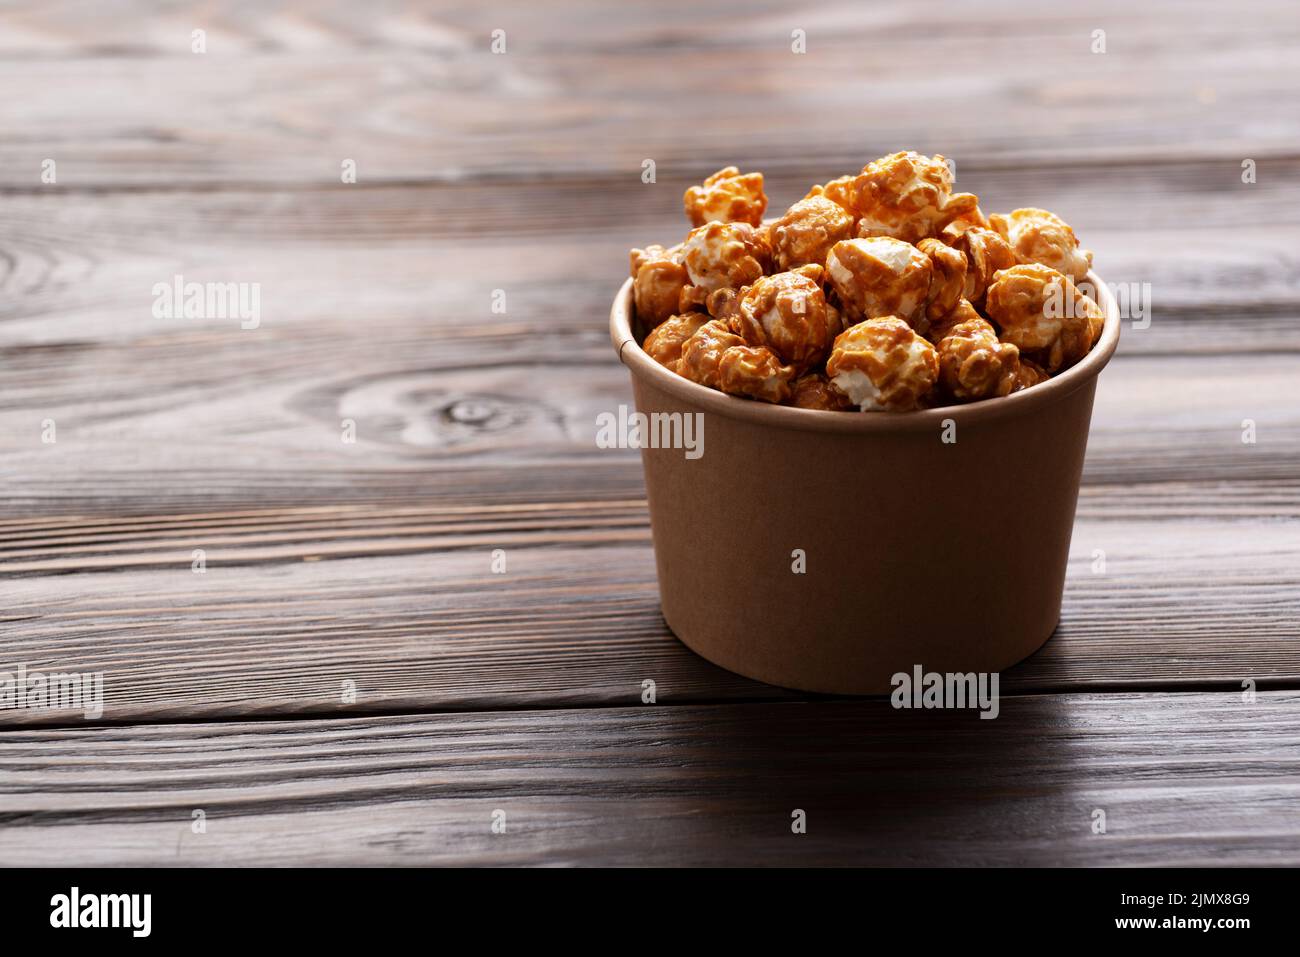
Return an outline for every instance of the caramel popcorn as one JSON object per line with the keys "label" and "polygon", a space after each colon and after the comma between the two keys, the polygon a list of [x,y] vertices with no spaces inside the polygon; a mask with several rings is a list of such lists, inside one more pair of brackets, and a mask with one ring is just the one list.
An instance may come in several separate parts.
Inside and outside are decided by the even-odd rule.
{"label": "caramel popcorn", "polygon": [[723,223],[714,221],[692,230],[683,245],[683,261],[692,284],[709,292],[722,288],[737,288],[751,284],[765,273],[770,262],[770,252],[753,226],[746,223]]}
{"label": "caramel popcorn", "polygon": [[732,332],[724,321],[713,319],[702,324],[683,345],[676,371],[684,377],[701,385],[720,389],[718,368],[725,353],[729,348],[746,345],[743,338]]}
{"label": "caramel popcorn", "polygon": [[1040,364],[1049,373],[1054,373],[1073,364],[1087,354],[1104,320],[1099,307],[1076,288],[1070,278],[1052,268],[1038,264],[1022,264],[997,272],[988,290],[986,302],[986,313],[998,326],[1003,341],[1013,344]]}
{"label": "caramel popcorn", "polygon": [[852,403],[842,394],[832,387],[829,380],[823,372],[810,372],[796,379],[791,387],[791,394],[785,403],[794,407],[827,411],[847,411],[855,409]]}
{"label": "caramel popcorn", "polygon": [[644,351],[661,364],[672,370],[677,372],[677,363],[681,356],[684,344],[709,320],[701,313],[688,313],[672,317],[655,327],[647,337],[643,346]]}
{"label": "caramel popcorn", "polygon": [[720,390],[729,394],[749,397],[772,403],[784,402],[790,395],[790,385],[796,371],[791,367],[782,365],[779,360],[768,348],[750,346],[738,346],[725,349],[718,367]]}
{"label": "caramel popcorn", "polygon": [[853,237],[854,218],[838,204],[820,195],[813,195],[797,202],[771,227],[771,243],[775,263],[778,269],[789,270],[807,264],[824,265],[829,251],[836,243]]}
{"label": "caramel popcorn", "polygon": [[905,320],[895,315],[867,320],[849,328],[836,339],[826,369],[833,386],[863,411],[908,411],[920,407],[938,378],[938,363],[934,346],[914,332]]}
{"label": "caramel popcorn", "polygon": [[649,246],[631,251],[632,297],[646,353],[666,368],[696,383],[737,396],[815,410],[903,411],[1002,397],[1039,384],[1082,359],[1100,337],[1106,319],[1080,286],[1093,254],[1081,248],[1070,226],[1048,211],[1031,207],[986,216],[973,193],[954,193],[953,175],[945,158],[900,151],[813,188],[776,218],[763,222],[768,203],[762,174],[726,167],[684,192],[684,208],[693,228],[677,247]]}
{"label": "caramel popcorn", "polygon": [[701,186],[692,186],[685,191],[684,204],[686,215],[693,225],[698,227],[710,222],[744,222],[756,227],[760,226],[768,203],[764,190],[764,179],[761,173],[741,174],[736,166],[723,168],[705,179]]}
{"label": "caramel popcorn", "polygon": [[952,246],[964,255],[967,262],[963,298],[978,306],[983,304],[988,286],[997,271],[1016,265],[1018,261],[1014,253],[1003,237],[993,230],[973,225],[962,231],[953,241]]}
{"label": "caramel popcorn", "polygon": [[902,241],[886,237],[844,240],[835,245],[828,254],[826,267],[830,282],[849,318],[856,321],[895,314],[911,324],[922,315],[929,292],[932,268],[930,259],[916,247]]}
{"label": "caramel popcorn", "polygon": [[1021,264],[1034,263],[1048,266],[1068,276],[1076,282],[1082,281],[1091,267],[1092,252],[1080,248],[1072,228],[1057,216],[1046,210],[1029,207],[1015,210],[1005,215],[994,214],[990,219],[991,226],[1006,239]]}
{"label": "caramel popcorn", "polygon": [[661,246],[652,245],[644,249],[633,249],[630,254],[634,301],[637,313],[650,328],[658,325],[679,311],[679,301],[682,291],[689,282],[687,271],[678,258]]}
{"label": "caramel popcorn", "polygon": [[1031,360],[1021,357],[1018,373],[1012,391],[1018,392],[1048,380],[1050,376],[1046,371]]}
{"label": "caramel popcorn", "polygon": [[910,151],[896,153],[869,163],[850,183],[834,181],[826,187],[826,195],[843,206],[858,218],[857,237],[886,236],[914,243],[924,238],[935,236],[952,221],[975,210],[979,201],[973,194],[952,194],[953,176],[943,156],[927,157]]}
{"label": "caramel popcorn", "polygon": [[1020,373],[1019,351],[1014,344],[1000,342],[992,324],[977,315],[972,307],[968,309],[971,317],[948,326],[936,344],[941,384],[955,399],[969,401],[1010,394],[1015,389]]}
{"label": "caramel popcorn", "polygon": [[731,328],[742,335],[749,344],[768,347],[784,362],[802,369],[824,360],[834,335],[826,301],[821,287],[815,279],[795,272],[785,272],[758,279],[743,295]]}
{"label": "caramel popcorn", "polygon": [[938,322],[952,312],[962,298],[965,287],[967,268],[967,259],[963,253],[937,239],[927,238],[917,243],[917,248],[930,259],[932,267],[930,283],[925,306],[925,315],[928,322]]}
{"label": "caramel popcorn", "polygon": [[724,321],[714,319],[703,323],[684,344],[675,370],[684,377],[703,385],[731,394],[745,396],[776,403],[788,397],[790,384],[796,374],[792,367],[782,365],[775,355],[767,348],[747,345],[742,337],[730,331]]}

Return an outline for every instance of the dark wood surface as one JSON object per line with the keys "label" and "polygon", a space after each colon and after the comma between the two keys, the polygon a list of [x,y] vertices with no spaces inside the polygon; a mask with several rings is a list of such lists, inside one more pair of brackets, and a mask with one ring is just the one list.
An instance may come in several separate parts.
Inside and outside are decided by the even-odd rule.
{"label": "dark wood surface", "polygon": [[[897,2],[858,7],[382,4],[48,4],[0,11],[0,162],[0,666],[105,671],[105,718],[48,710],[0,710],[0,863],[1300,863],[1300,183],[1300,24],[1288,4],[1096,4],[1086,8]],[[900,147],[948,153],[987,209],[1045,205],[1073,222],[1107,281],[1151,283],[1151,327],[1128,329],[1099,386],[1060,629],[1041,653],[1006,673],[998,721],[893,713],[880,702],[813,699],[729,675],[680,647],[661,620],[637,453],[596,449],[595,415],[631,398],[604,324],[630,246],[680,238],[682,189],[726,162],[766,171],[773,204]],[[261,283],[263,323],[153,317],[151,286],[180,273],[190,280]],[[790,809],[809,810],[809,834],[790,835]],[[1090,833],[1092,809],[1108,809],[1108,834]],[[494,28],[507,30],[507,55],[487,52]],[[808,31],[808,54],[788,51],[793,28]],[[489,572],[494,548],[507,549],[508,575]],[[188,830],[194,808],[210,814],[206,836]],[[358,183],[339,183],[340,162],[357,160]],[[1107,53],[1089,53],[1093,29],[1107,30]],[[1251,706],[1240,701],[1246,680],[1267,691]],[[195,28],[207,29],[207,54],[189,52]],[[508,811],[507,834],[490,833],[495,808]],[[642,159],[656,159],[657,183],[640,182]],[[490,311],[492,289],[507,291],[507,313]],[[657,704],[640,703],[644,679],[656,680]],[[57,161],[57,183],[40,182],[43,160]],[[1241,443],[1242,419],[1256,422],[1258,442]],[[357,442],[340,441],[341,420],[356,421]],[[205,549],[207,572],[191,572],[193,549]]]}

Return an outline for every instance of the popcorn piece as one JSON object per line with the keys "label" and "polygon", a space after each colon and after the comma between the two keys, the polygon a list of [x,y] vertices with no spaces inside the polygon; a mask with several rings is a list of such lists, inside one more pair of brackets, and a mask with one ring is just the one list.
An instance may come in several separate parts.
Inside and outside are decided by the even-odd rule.
{"label": "popcorn piece", "polygon": [[912,330],[905,320],[895,316],[867,320],[849,328],[836,339],[827,367],[827,374],[835,388],[863,411],[910,411],[922,404],[938,378],[938,360],[933,346]]}
{"label": "popcorn piece", "polygon": [[1012,392],[1018,392],[1048,380],[1050,376],[1045,370],[1031,360],[1021,357],[1019,369]]}
{"label": "popcorn piece", "polygon": [[861,174],[848,183],[841,179],[828,184],[824,190],[826,196],[844,207],[858,218],[857,237],[887,236],[910,242],[935,236],[956,218],[973,213],[979,201],[973,194],[952,194],[953,176],[943,156],[928,157],[909,151],[896,153],[876,160],[864,167]]}
{"label": "popcorn piece", "polygon": [[677,364],[685,344],[708,320],[706,316],[698,313],[688,313],[671,317],[656,327],[647,337],[643,345],[644,351],[658,362],[673,371],[677,371]]}
{"label": "popcorn piece", "polygon": [[1080,293],[1068,277],[1049,267],[1038,264],[1022,264],[997,272],[989,288],[986,301],[986,313],[999,327],[1002,341],[1011,343],[1043,366],[1048,373],[1054,373],[1073,364],[1087,354],[1093,343],[1094,331],[1101,328],[1100,309],[1092,300]]}
{"label": "popcorn piece", "polygon": [[1015,254],[1002,236],[993,230],[975,226],[966,229],[953,239],[953,247],[965,255],[967,263],[963,297],[976,305],[982,305],[990,282],[997,271],[1016,265],[1017,261]]}
{"label": "popcorn piece", "polygon": [[704,180],[702,186],[693,186],[684,191],[684,204],[685,212],[692,225],[698,227],[712,221],[727,223],[744,222],[756,227],[760,226],[768,203],[764,190],[764,179],[761,173],[741,174],[737,167],[731,166],[718,171]]}
{"label": "popcorn piece", "polygon": [[820,195],[813,195],[797,202],[778,220],[772,225],[771,242],[775,263],[781,270],[790,270],[805,264],[823,265],[830,249],[838,242],[853,237],[854,218],[838,204]]}
{"label": "popcorn piece", "polygon": [[720,390],[729,394],[746,396],[772,403],[780,403],[789,398],[791,382],[795,375],[795,369],[782,364],[772,351],[763,347],[737,346],[726,349],[721,358],[718,368]]}
{"label": "popcorn piece", "polygon": [[930,285],[926,300],[925,315],[930,322],[937,322],[952,312],[962,298],[966,280],[967,260],[963,253],[936,239],[926,238],[917,244],[919,250],[927,255],[932,265]]}
{"label": "popcorn piece", "polygon": [[951,246],[955,239],[971,227],[991,228],[987,218],[977,204],[974,209],[957,217],[941,231],[940,238]]}
{"label": "popcorn piece", "polygon": [[948,327],[936,346],[939,363],[940,380],[945,389],[957,400],[968,401],[1010,394],[1016,386],[1020,370],[1019,350],[1012,344],[1000,342],[992,325],[976,315]]}
{"label": "popcorn piece", "polygon": [[684,343],[676,371],[685,378],[711,388],[720,388],[719,377],[719,367],[724,355],[729,348],[746,346],[744,340],[728,329],[724,321],[715,319],[706,322]]}
{"label": "popcorn piece", "polygon": [[679,313],[706,311],[711,318],[726,320],[731,327],[733,318],[738,312],[740,299],[747,287],[743,287],[739,290],[728,288],[723,288],[708,292],[701,287],[688,285],[684,287],[679,298]]}
{"label": "popcorn piece", "polygon": [[750,284],[763,275],[770,261],[770,251],[753,226],[746,223],[731,223],[711,222],[690,231],[683,247],[683,258],[691,283],[709,292],[722,288],[739,288]]}
{"label": "popcorn piece", "polygon": [[739,308],[730,326],[752,345],[768,347],[783,362],[805,369],[823,361],[833,340],[830,315],[821,286],[808,276],[793,272],[784,272],[756,280],[741,297]]}
{"label": "popcorn piece", "polygon": [[1021,264],[1036,263],[1048,266],[1068,276],[1076,282],[1082,281],[1091,267],[1092,252],[1080,248],[1072,227],[1051,212],[1036,208],[1022,208],[1005,215],[994,214],[990,218],[991,226],[1005,238]]}
{"label": "popcorn piece", "polygon": [[922,316],[930,286],[932,267],[928,256],[910,244],[886,236],[842,241],[833,247],[827,257],[827,273],[847,316],[854,321],[895,315],[912,324]]}
{"label": "popcorn piece", "polygon": [[843,395],[831,386],[830,382],[824,374],[819,372],[810,372],[796,379],[791,388],[791,394],[785,403],[794,407],[827,411],[849,411],[854,409],[852,403]]}
{"label": "popcorn piece", "polygon": [[679,311],[679,301],[682,290],[687,286],[689,279],[686,269],[671,251],[666,250],[661,246],[653,245],[643,249],[634,249],[629,252],[636,314],[647,328],[656,327]]}

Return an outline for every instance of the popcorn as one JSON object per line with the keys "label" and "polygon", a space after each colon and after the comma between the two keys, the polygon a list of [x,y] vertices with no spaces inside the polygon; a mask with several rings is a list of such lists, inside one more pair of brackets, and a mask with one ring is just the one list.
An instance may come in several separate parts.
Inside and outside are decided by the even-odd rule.
{"label": "popcorn", "polygon": [[938,377],[938,362],[934,346],[914,332],[905,320],[895,315],[867,320],[849,328],[836,339],[826,369],[833,386],[863,411],[906,411],[916,409],[922,404]]}
{"label": "popcorn", "polygon": [[864,167],[861,174],[846,184],[843,178],[828,184],[824,191],[827,197],[842,205],[858,218],[857,237],[886,236],[910,242],[935,236],[954,219],[971,213],[977,208],[978,200],[973,194],[952,194],[953,175],[941,154],[931,158],[910,151],[901,152],[876,160]]}
{"label": "popcorn", "polygon": [[977,204],[973,209],[957,217],[940,232],[939,237],[946,243],[952,245],[954,240],[971,227],[991,228],[987,218]]}
{"label": "popcorn", "polygon": [[775,403],[786,400],[796,369],[783,365],[769,349],[759,346],[750,346],[738,335],[730,331],[723,320],[714,319],[703,323],[683,345],[676,371],[684,377],[703,385],[736,395],[747,396]]}
{"label": "popcorn", "polygon": [[1087,354],[1104,321],[1100,308],[1077,289],[1069,278],[1056,270],[1040,264],[1022,264],[997,272],[988,290],[986,302],[987,315],[999,326],[1002,341],[1011,343],[1042,365],[1048,373],[1054,373],[1073,364]]}
{"label": "popcorn", "polygon": [[823,372],[810,372],[796,379],[791,387],[791,394],[785,403],[793,407],[829,411],[849,411],[854,409],[852,403],[842,394],[832,387],[829,380]]}
{"label": "popcorn", "polygon": [[689,279],[686,269],[672,253],[657,245],[653,245],[643,249],[633,249],[630,254],[631,272],[633,279],[633,293],[636,312],[648,328],[654,328],[678,312],[681,292],[688,285]]}
{"label": "popcorn", "polygon": [[1028,207],[986,217],[973,194],[953,193],[953,177],[944,157],[902,152],[876,159],[855,173],[817,185],[775,219],[762,220],[768,204],[762,175],[728,167],[686,190],[682,201],[693,227],[681,244],[631,250],[629,261],[638,328],[649,331],[642,348],[657,362],[688,380],[732,395],[815,410],[902,411],[1000,397],[1037,385],[1083,358],[1101,335],[1106,317],[1081,282],[1092,262],[1068,224],[1046,210]]}
{"label": "popcorn", "polygon": [[784,402],[790,395],[790,384],[796,372],[792,367],[782,365],[771,351],[762,347],[740,346],[729,348],[725,351],[719,364],[719,381],[721,390],[730,394],[749,397],[772,403]]}
{"label": "popcorn", "polygon": [[770,263],[770,251],[753,226],[746,223],[723,223],[714,221],[692,230],[683,245],[683,261],[692,284],[710,292],[722,288],[737,288],[751,284],[765,273]]}
{"label": "popcorn", "polygon": [[1036,263],[1048,266],[1068,276],[1076,282],[1082,281],[1091,267],[1092,253],[1081,248],[1071,227],[1051,212],[1036,208],[1022,208],[1005,215],[994,215],[990,217],[991,226],[1005,238],[1021,264]]}
{"label": "popcorn", "polygon": [[740,174],[737,167],[731,166],[718,171],[704,180],[702,186],[692,186],[685,191],[683,201],[686,214],[692,225],[697,227],[713,221],[726,223],[742,222],[759,227],[768,203],[764,190],[764,179],[761,173]]}
{"label": "popcorn", "polygon": [[673,371],[677,371],[677,364],[685,344],[708,320],[706,316],[698,313],[688,313],[672,317],[655,327],[647,337],[643,346],[644,351],[658,362]]}
{"label": "popcorn", "polygon": [[967,261],[966,277],[962,297],[978,306],[983,304],[988,286],[997,271],[1016,265],[1017,261],[1015,254],[1002,236],[993,230],[975,226],[967,228],[954,238],[952,244],[954,248],[963,253]]}
{"label": "popcorn", "polygon": [[843,207],[821,195],[811,195],[791,206],[787,212],[772,225],[771,244],[776,267],[782,270],[789,270],[805,264],[824,265],[829,251],[836,243],[853,237],[854,219]]}
{"label": "popcorn", "polygon": [[1014,345],[1000,342],[992,324],[977,315],[968,302],[963,300],[962,307],[954,312],[959,321],[945,324],[942,335],[936,343],[940,381],[949,394],[961,402],[1008,395],[1016,388],[1020,371],[1019,349]]}
{"label": "popcorn", "polygon": [[965,286],[967,267],[967,257],[961,252],[935,238],[926,238],[917,243],[917,248],[928,256],[932,265],[930,284],[926,299],[925,316],[929,322],[939,321],[952,312],[962,297]]}
{"label": "popcorn", "polygon": [[1044,369],[1031,360],[1021,357],[1019,369],[1012,392],[1018,392],[1047,380],[1051,377]]}
{"label": "popcorn", "polygon": [[738,311],[730,324],[733,331],[742,335],[748,343],[769,348],[782,361],[803,369],[824,360],[834,336],[826,302],[821,287],[815,279],[795,272],[785,272],[758,279],[741,297]]}
{"label": "popcorn", "polygon": [[848,317],[855,321],[893,315],[912,323],[922,316],[930,286],[932,267],[928,256],[910,244],[886,236],[842,241],[833,247],[827,256],[827,271],[831,283]]}
{"label": "popcorn", "polygon": [[728,348],[745,346],[744,340],[738,335],[730,331],[724,321],[713,319],[702,324],[683,345],[676,371],[685,378],[711,388],[720,388],[719,366]]}

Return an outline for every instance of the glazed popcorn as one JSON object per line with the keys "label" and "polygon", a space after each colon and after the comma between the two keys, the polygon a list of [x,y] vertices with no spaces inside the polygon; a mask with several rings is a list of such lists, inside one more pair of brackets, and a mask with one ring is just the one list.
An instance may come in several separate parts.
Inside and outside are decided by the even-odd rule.
{"label": "glazed popcorn", "polygon": [[1000,341],[993,326],[978,314],[968,301],[963,300],[948,318],[937,337],[933,337],[938,358],[940,383],[952,397],[961,401],[969,401],[1010,394],[1020,380],[1020,361],[1018,347]]}
{"label": "glazed popcorn", "polygon": [[708,316],[693,312],[672,317],[655,327],[645,340],[643,347],[644,351],[658,362],[675,372],[685,344],[708,320]]}
{"label": "glazed popcorn", "polygon": [[1012,391],[1017,392],[1047,380],[1051,377],[1046,371],[1031,360],[1027,359],[1022,356],[1015,384]]}
{"label": "glazed popcorn", "polygon": [[770,235],[773,254],[777,269],[788,270],[807,264],[823,265],[831,248],[837,243],[853,236],[854,218],[842,207],[821,195],[811,195],[791,206],[785,214],[773,224]]}
{"label": "glazed popcorn", "polygon": [[1058,217],[1046,210],[1035,208],[1022,208],[1005,215],[995,214],[989,218],[991,226],[1006,239],[1020,263],[1036,263],[1048,266],[1068,276],[1076,282],[1082,281],[1091,267],[1092,252],[1080,248],[1072,228]]}
{"label": "glazed popcorn", "polygon": [[905,320],[896,316],[870,319],[851,327],[836,338],[826,369],[831,384],[862,411],[906,411],[919,408],[936,382],[939,370],[935,349],[929,342],[915,333]]}
{"label": "glazed popcorn", "polygon": [[1001,235],[990,229],[974,226],[966,229],[953,239],[952,246],[964,255],[967,262],[963,298],[980,307],[984,302],[987,289],[995,273],[1018,263],[1016,255]]}
{"label": "glazed popcorn", "polygon": [[736,166],[722,169],[705,179],[701,186],[692,186],[685,191],[684,204],[686,215],[694,226],[701,226],[713,221],[722,222],[742,222],[759,227],[768,204],[764,189],[764,179],[761,173],[741,174]]}
{"label": "glazed popcorn", "polygon": [[1069,277],[1049,267],[1035,263],[1014,266],[996,273],[987,293],[986,312],[999,328],[1002,340],[1016,346],[1051,374],[1073,364],[1087,354],[1104,319],[1099,307],[1077,289]]}
{"label": "glazed popcorn", "polygon": [[773,403],[783,402],[790,396],[790,384],[796,372],[792,367],[782,365],[771,351],[761,347],[739,346],[730,348],[725,351],[719,364],[719,383],[721,391],[738,396],[745,396]]}
{"label": "glazed popcorn", "polygon": [[683,245],[683,261],[692,284],[708,291],[724,288],[737,288],[748,285],[764,275],[770,262],[770,253],[766,244],[753,226],[746,223],[725,223],[713,221],[692,230]]}
{"label": "glazed popcorn", "polygon": [[780,215],[764,223],[768,203],[762,174],[726,167],[684,193],[684,209],[693,228],[679,245],[631,250],[632,297],[647,353],[666,368],[700,385],[740,397],[822,411],[904,411],[1003,397],[1044,382],[1084,357],[1101,335],[1105,314],[1081,287],[1093,254],[1081,248],[1070,225],[1046,210],[1030,207],[986,216],[973,194],[954,192],[953,175],[944,157],[898,152],[813,188]]}
{"label": "glazed popcorn", "polygon": [[955,309],[962,298],[965,289],[967,269],[967,258],[962,252],[934,238],[926,238],[917,243],[917,248],[930,259],[932,268],[929,289],[926,299],[925,312],[927,324],[941,321]]}
{"label": "glazed popcorn", "polygon": [[690,281],[687,271],[678,258],[661,246],[653,245],[643,249],[633,249],[630,254],[634,301],[637,314],[652,326],[664,321],[678,312],[681,294],[689,285]]}
{"label": "glazed popcorn", "polygon": [[926,157],[910,151],[901,152],[876,160],[864,167],[860,175],[847,182],[843,179],[834,181],[826,187],[826,195],[849,210],[857,219],[857,237],[886,236],[913,243],[935,235],[955,219],[973,212],[979,201],[973,194],[952,194],[953,177],[943,156]]}
{"label": "glazed popcorn", "polygon": [[684,377],[701,385],[720,389],[719,374],[718,370],[723,356],[729,348],[746,345],[742,337],[730,331],[725,321],[713,319],[704,323],[683,344],[676,371]]}
{"label": "glazed popcorn", "polygon": [[704,323],[684,342],[675,371],[684,377],[703,385],[728,393],[778,403],[788,397],[790,384],[796,375],[793,367],[783,366],[773,353],[766,348],[747,345],[742,337],[731,332],[724,321],[715,319]]}
{"label": "glazed popcorn", "polygon": [[796,379],[791,388],[791,394],[786,404],[799,408],[827,411],[847,411],[854,408],[849,399],[832,386],[826,375],[820,372],[810,372]]}
{"label": "glazed popcorn", "polygon": [[932,265],[926,254],[911,244],[887,237],[846,240],[836,244],[827,255],[826,269],[830,282],[849,319],[855,321],[893,315],[912,323],[921,316],[929,293]]}
{"label": "glazed popcorn", "polygon": [[[756,280],[744,293],[731,327],[750,343],[767,347],[783,361],[802,369],[824,361],[835,333],[821,285],[816,279],[796,272],[783,272]],[[820,267],[813,267],[816,276],[820,274]]]}

